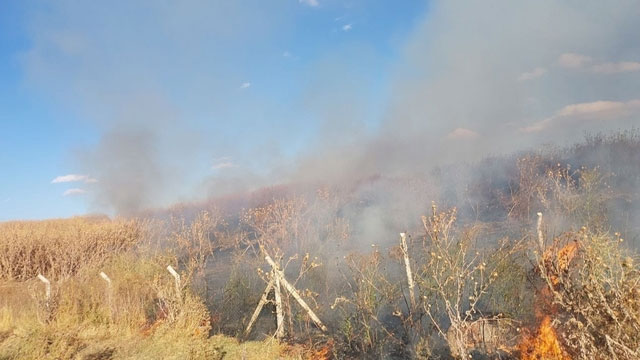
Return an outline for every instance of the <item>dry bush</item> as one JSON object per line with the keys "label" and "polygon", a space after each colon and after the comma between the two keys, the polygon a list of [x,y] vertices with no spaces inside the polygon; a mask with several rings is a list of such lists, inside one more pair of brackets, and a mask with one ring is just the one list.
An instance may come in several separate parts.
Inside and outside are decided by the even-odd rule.
{"label": "dry bush", "polygon": [[[291,249],[295,251],[300,248],[301,242],[303,240],[304,228],[307,223],[304,218],[303,214],[307,207],[306,201],[302,198],[284,199],[276,199],[263,206],[250,209],[243,214],[243,223],[249,230],[250,241],[257,240],[258,244],[269,251],[273,251],[277,249]],[[254,249],[257,256],[258,250]]]}
{"label": "dry bush", "polygon": [[[416,279],[421,295],[421,305],[427,317],[440,335],[445,339],[452,355],[456,358],[467,358],[474,348],[482,347],[496,349],[499,342],[509,343],[507,335],[513,322],[501,315],[483,313],[483,302],[503,279],[514,257],[520,251],[519,242],[513,243],[506,240],[502,241],[495,247],[480,248],[476,242],[480,228],[475,226],[460,231],[455,228],[456,209],[439,213],[434,204],[432,216],[423,218],[423,223],[426,234],[422,244],[422,251],[424,255],[424,263],[417,268]],[[496,326],[491,331],[491,339],[480,336],[482,343],[476,341],[479,325],[490,324],[489,320],[500,323],[500,327]]]}
{"label": "dry bush", "polygon": [[517,178],[509,187],[510,194],[503,199],[507,210],[507,217],[525,221],[530,219],[532,214],[533,209],[538,209],[539,205],[537,201],[540,193],[546,193],[546,187],[544,175],[546,168],[545,162],[543,156],[539,155],[528,155],[516,160],[516,165],[518,173]]}
{"label": "dry bush", "polygon": [[553,162],[554,156],[530,155],[517,160],[518,176],[516,183],[511,185],[509,195],[503,198],[508,217],[524,221],[533,220],[534,213],[541,209],[555,219],[556,225],[563,225],[570,223],[584,224],[591,228],[603,229],[607,223],[607,203],[614,197],[607,182],[611,175],[603,173],[596,167],[591,168],[583,166],[577,169],[572,169],[571,165],[564,165],[558,162]]}
{"label": "dry bush", "polygon": [[346,354],[351,356],[367,354],[370,356],[376,354],[382,354],[389,345],[397,345],[402,343],[399,334],[395,334],[389,327],[388,319],[382,318],[392,313],[401,315],[397,308],[397,303],[400,297],[400,290],[398,286],[387,279],[384,270],[384,257],[377,249],[373,253],[367,255],[351,254],[345,258],[350,271],[349,276],[345,275],[345,287],[341,293],[345,295],[336,298],[331,308],[340,312],[339,337],[341,342],[340,346]]}
{"label": "dry bush", "polygon": [[188,286],[204,295],[206,294],[205,270],[209,261],[213,256],[217,240],[226,236],[226,224],[221,214],[217,210],[211,211],[202,211],[190,222],[183,218],[172,218],[169,227],[169,232],[167,242],[168,247],[166,251],[168,256],[167,265],[173,265],[181,274],[181,285],[184,289]]}
{"label": "dry bush", "polygon": [[239,336],[246,326],[252,313],[256,306],[264,289],[264,283],[255,272],[256,268],[261,266],[264,261],[263,259],[255,259],[250,263],[244,256],[234,257],[231,261],[231,265],[226,267],[224,275],[228,278],[222,287],[220,297],[214,300],[214,306],[212,312],[212,316],[217,320],[212,324],[216,331],[225,333],[230,335]]}
{"label": "dry bush", "polygon": [[640,357],[640,270],[634,260],[620,245],[622,239],[616,234],[615,238],[605,233],[591,231],[586,228],[576,232],[568,232],[557,238],[545,249],[541,231],[539,226],[538,248],[542,249],[537,254],[538,273],[544,284],[539,296],[541,302],[547,302],[544,312],[553,316],[555,326],[565,348],[573,359],[636,359]]}
{"label": "dry bush", "polygon": [[283,250],[287,255],[308,252],[316,252],[320,245],[326,243],[327,240],[331,240],[335,243],[342,243],[349,239],[351,230],[348,219],[337,215],[342,201],[337,195],[325,188],[320,188],[314,196],[302,197],[276,198],[261,206],[249,209],[243,212],[240,227],[246,231],[246,241],[245,246],[252,248],[255,255],[259,255],[258,246],[262,246],[269,251],[277,249]]}
{"label": "dry bush", "polygon": [[68,278],[78,272],[83,266],[97,266],[114,255],[129,250],[144,237],[145,226],[144,222],[133,220],[113,220],[74,218],[66,220],[58,220],[0,223],[0,279],[21,281],[35,277],[40,272],[52,280]]}
{"label": "dry bush", "polygon": [[559,164],[547,170],[545,189],[538,192],[539,200],[545,212],[553,216],[562,217],[574,224],[583,224],[592,229],[603,229],[608,222],[607,215],[607,201],[611,198],[611,194],[607,187],[607,176],[601,173],[598,168],[589,168],[583,167],[573,172],[570,166],[564,167]]}

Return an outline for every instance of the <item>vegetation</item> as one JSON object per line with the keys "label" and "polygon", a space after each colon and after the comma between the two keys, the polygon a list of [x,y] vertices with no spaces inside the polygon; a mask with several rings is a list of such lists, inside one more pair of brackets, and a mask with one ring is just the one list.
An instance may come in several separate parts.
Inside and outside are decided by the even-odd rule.
{"label": "vegetation", "polygon": [[[584,144],[501,159],[489,159],[473,166],[464,186],[457,186],[444,169],[428,178],[435,183],[448,183],[451,187],[432,197],[444,210],[434,204],[398,204],[399,199],[424,199],[424,195],[395,196],[410,180],[385,179],[380,187],[375,182],[362,185],[364,189],[321,187],[313,191],[299,190],[265,196],[240,212],[184,209],[157,213],[145,219],[80,218],[0,224],[0,359],[149,359],[166,358],[217,359],[314,358],[410,358],[635,359],[640,357],[640,279],[635,240],[640,232],[632,220],[639,219],[637,209],[640,163],[599,161],[639,149],[640,139],[634,132],[610,137],[590,137]],[[326,332],[319,329],[309,315],[287,291],[266,293],[267,304],[247,339],[243,333],[266,285],[275,276],[264,256],[269,255],[303,301],[329,327]],[[276,340],[275,303],[281,304],[284,339]],[[42,275],[52,283],[50,296],[36,275]],[[167,271],[168,264],[178,271],[178,280]]]}

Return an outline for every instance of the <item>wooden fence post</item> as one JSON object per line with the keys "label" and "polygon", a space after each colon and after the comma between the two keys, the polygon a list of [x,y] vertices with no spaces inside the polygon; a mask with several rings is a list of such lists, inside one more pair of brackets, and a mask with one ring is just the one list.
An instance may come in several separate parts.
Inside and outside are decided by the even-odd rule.
{"label": "wooden fence post", "polygon": [[280,280],[278,276],[277,276],[274,271],[273,276],[275,279],[275,288],[274,286],[275,291],[274,298],[275,296],[276,316],[277,329],[276,332],[276,338],[281,339],[284,335],[284,316],[283,312],[281,294]]}
{"label": "wooden fence post", "polygon": [[416,305],[415,301],[414,284],[410,263],[410,259],[408,253],[408,248],[406,240],[406,233],[400,233],[401,243],[407,279],[410,299],[411,309],[411,313],[415,312]]}
{"label": "wooden fence post", "polygon": [[287,281],[283,274],[278,267],[271,257],[265,252],[265,259],[271,266],[275,275],[279,278],[280,281],[285,288],[308,314],[312,320],[322,331],[326,332],[328,329],[306,303],[298,293],[296,289]]}
{"label": "wooden fence post", "polygon": [[254,312],[244,333],[244,337],[248,336],[251,330],[254,323],[257,319],[263,307],[267,301],[268,295],[274,285],[275,277],[272,276],[267,286],[264,291],[258,304]]}
{"label": "wooden fence post", "polygon": [[98,273],[102,279],[107,283],[107,300],[109,308],[110,313],[112,316],[112,284],[111,280],[107,275],[106,273],[102,272]]}
{"label": "wooden fence post", "polygon": [[38,273],[37,278],[45,284],[45,293],[46,297],[47,307],[49,306],[49,302],[51,297],[51,284],[49,280],[41,274],[39,274]]}
{"label": "wooden fence post", "polygon": [[105,280],[109,289],[111,288],[111,280],[104,272],[100,272],[99,274],[101,278]]}
{"label": "wooden fence post", "polygon": [[51,284],[49,280],[41,274],[38,274],[37,277],[39,280],[45,284],[45,298],[46,318],[47,323],[50,319],[52,315],[51,306]]}
{"label": "wooden fence post", "polygon": [[174,277],[175,281],[176,293],[179,299],[180,297],[181,299],[181,278],[179,273],[170,265],[169,266],[168,264],[167,269],[172,276]]}
{"label": "wooden fence post", "polygon": [[537,229],[538,243],[540,250],[541,257],[544,252],[545,248],[544,243],[544,239],[542,229],[542,219],[543,215],[542,212],[538,212],[537,215],[538,216],[537,223]]}

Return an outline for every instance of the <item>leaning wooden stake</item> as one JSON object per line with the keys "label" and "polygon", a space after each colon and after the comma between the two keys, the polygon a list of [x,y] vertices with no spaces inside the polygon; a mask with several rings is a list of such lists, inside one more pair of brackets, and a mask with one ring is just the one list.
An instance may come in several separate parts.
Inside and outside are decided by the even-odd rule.
{"label": "leaning wooden stake", "polygon": [[264,305],[266,304],[269,292],[270,292],[274,285],[275,276],[272,276],[254,312],[244,333],[244,337],[248,336],[251,330],[254,323],[257,319]]}
{"label": "leaning wooden stake", "polygon": [[107,275],[106,273],[102,272],[99,273],[99,274],[102,279],[106,281],[108,287],[110,288],[111,286],[111,280]]}
{"label": "leaning wooden stake", "polygon": [[275,278],[275,295],[276,317],[277,323],[276,338],[279,339],[283,338],[284,334],[284,317],[282,303],[281,293],[280,280],[278,276],[274,274],[272,278]]}
{"label": "leaning wooden stake", "polygon": [[279,269],[277,265],[269,255],[265,253],[265,259],[273,269],[274,274],[278,277],[280,281],[285,288],[308,314],[312,320],[322,331],[326,332],[328,329],[301,297],[298,293],[296,289],[287,281],[283,273]]}
{"label": "leaning wooden stake", "polygon": [[49,280],[41,274],[38,274],[37,276],[39,280],[43,282],[45,285],[45,290],[46,304],[47,310],[48,310],[50,306],[51,290],[51,284]]}
{"label": "leaning wooden stake", "polygon": [[167,269],[174,278],[175,279],[176,295],[177,293],[178,298],[181,298],[181,278],[178,272],[170,265],[169,266],[168,264]]}
{"label": "leaning wooden stake", "polygon": [[38,273],[37,278],[45,284],[45,291],[46,299],[47,303],[48,303],[51,297],[51,284],[49,280],[41,274],[39,274]]}
{"label": "leaning wooden stake", "polygon": [[106,273],[102,272],[98,273],[102,279],[107,283],[107,300],[110,311],[112,311],[112,284],[111,280],[107,275]]}
{"label": "leaning wooden stake", "polygon": [[415,299],[414,287],[414,283],[410,263],[410,259],[408,253],[408,248],[406,240],[406,233],[400,233],[401,243],[407,279],[410,299],[411,307],[411,313],[415,310],[416,306]]}
{"label": "leaning wooden stake", "polygon": [[50,317],[51,313],[50,314],[51,306],[51,284],[49,280],[41,274],[37,274],[37,278],[45,284],[45,305],[47,313],[47,319]]}

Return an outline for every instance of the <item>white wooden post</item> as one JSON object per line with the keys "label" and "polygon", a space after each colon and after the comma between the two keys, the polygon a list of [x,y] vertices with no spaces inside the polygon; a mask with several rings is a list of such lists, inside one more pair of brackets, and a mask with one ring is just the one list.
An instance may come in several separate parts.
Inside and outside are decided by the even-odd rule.
{"label": "white wooden post", "polygon": [[37,278],[45,284],[45,292],[47,304],[48,307],[49,303],[51,296],[51,284],[49,280],[41,274],[39,274],[38,273]]}
{"label": "white wooden post", "polygon": [[538,243],[540,250],[541,254],[540,255],[542,256],[545,250],[543,234],[542,229],[542,220],[543,214],[540,212],[537,213],[538,218],[537,223],[537,227]]}
{"label": "white wooden post", "polygon": [[107,285],[110,289],[111,285],[111,280],[104,272],[100,272],[99,274],[101,278],[105,280],[107,283]]}
{"label": "white wooden post", "polygon": [[179,298],[181,297],[181,279],[179,274],[170,264],[169,266],[168,264],[167,269],[172,276],[174,277],[175,281],[176,292]]}
{"label": "white wooden post", "polygon": [[45,304],[47,321],[50,321],[49,320],[51,316],[51,301],[50,303],[51,295],[51,284],[49,280],[41,274],[37,274],[37,278],[45,284]]}
{"label": "white wooden post", "polygon": [[284,317],[282,305],[280,281],[279,277],[274,273],[272,275],[275,279],[275,295],[276,317],[277,323],[276,338],[281,339],[284,335]]}
{"label": "white wooden post", "polygon": [[412,307],[411,312],[415,310],[416,306],[415,301],[414,285],[414,281],[412,275],[412,271],[410,265],[410,259],[408,253],[408,248],[406,240],[406,233],[400,233],[401,241],[401,246],[403,254],[404,261],[407,279],[411,306]]}
{"label": "white wooden post", "polygon": [[112,309],[112,284],[111,280],[107,275],[106,273],[102,272],[98,273],[102,279],[107,283],[107,301],[109,306],[109,310],[111,313]]}

